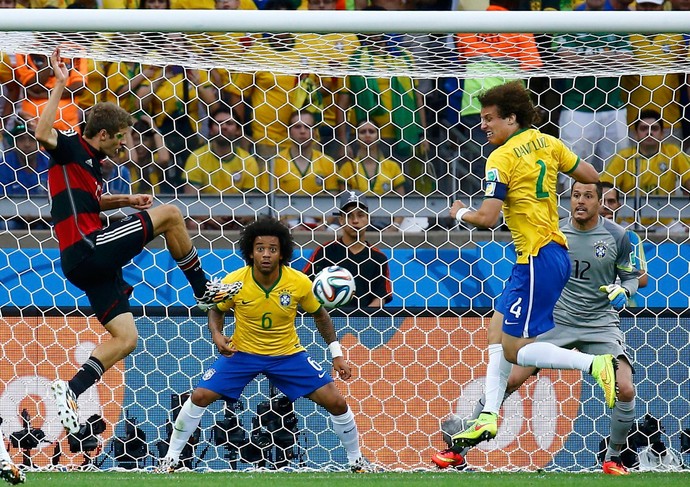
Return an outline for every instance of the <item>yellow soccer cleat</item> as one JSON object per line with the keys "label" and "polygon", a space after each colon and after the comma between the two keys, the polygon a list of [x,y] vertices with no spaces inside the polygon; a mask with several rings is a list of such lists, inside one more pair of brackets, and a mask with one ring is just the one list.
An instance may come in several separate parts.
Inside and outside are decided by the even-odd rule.
{"label": "yellow soccer cleat", "polygon": [[606,405],[610,408],[615,407],[617,389],[616,382],[616,373],[618,361],[610,354],[595,356],[591,366],[591,374],[595,379],[604,392]]}
{"label": "yellow soccer cleat", "polygon": [[453,451],[458,447],[472,447],[483,441],[487,441],[495,437],[498,429],[497,424],[497,414],[493,413],[486,413],[482,412],[476,420],[471,421],[471,425],[465,430],[452,436],[453,446]]}

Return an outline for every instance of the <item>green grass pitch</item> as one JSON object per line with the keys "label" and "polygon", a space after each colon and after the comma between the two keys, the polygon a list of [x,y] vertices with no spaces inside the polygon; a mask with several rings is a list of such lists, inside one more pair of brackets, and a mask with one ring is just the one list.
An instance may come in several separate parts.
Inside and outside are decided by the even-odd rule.
{"label": "green grass pitch", "polygon": [[382,487],[386,486],[405,487],[459,487],[471,483],[472,487],[502,487],[538,485],[552,487],[571,486],[580,487],[585,483],[587,487],[611,486],[646,487],[651,485],[690,486],[690,472],[635,472],[625,477],[612,477],[599,473],[518,472],[512,473],[503,472],[497,473],[457,472],[452,471],[398,472],[359,474],[332,472],[269,472],[253,473],[221,472],[206,473],[190,472],[165,475],[141,472],[76,472],[28,472],[26,486],[111,487],[119,485],[130,487],[170,487],[174,486],[195,487],[229,486],[236,487],[296,487],[318,485],[325,487]]}

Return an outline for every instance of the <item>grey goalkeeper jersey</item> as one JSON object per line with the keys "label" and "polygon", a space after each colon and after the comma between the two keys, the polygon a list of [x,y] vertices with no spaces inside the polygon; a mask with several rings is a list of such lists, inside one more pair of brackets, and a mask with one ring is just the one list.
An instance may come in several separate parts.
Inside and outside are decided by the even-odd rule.
{"label": "grey goalkeeper jersey", "polygon": [[624,228],[614,222],[600,216],[597,226],[588,231],[578,231],[571,223],[570,217],[560,221],[560,228],[567,237],[571,264],[571,275],[555,307],[554,316],[557,325],[581,327],[618,326],[619,321],[618,312],[613,309],[606,293],[599,291],[599,286],[613,284],[619,276],[622,285],[631,295],[636,292],[638,285],[638,272],[631,263],[633,248]]}

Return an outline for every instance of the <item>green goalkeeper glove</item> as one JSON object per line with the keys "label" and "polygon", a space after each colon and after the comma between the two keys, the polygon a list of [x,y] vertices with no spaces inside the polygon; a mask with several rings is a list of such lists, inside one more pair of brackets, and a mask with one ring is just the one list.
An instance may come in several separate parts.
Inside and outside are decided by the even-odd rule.
{"label": "green goalkeeper glove", "polygon": [[627,301],[629,297],[626,289],[621,286],[617,284],[612,284],[608,285],[604,285],[600,286],[599,291],[607,293],[612,306],[616,310],[620,310],[624,308]]}

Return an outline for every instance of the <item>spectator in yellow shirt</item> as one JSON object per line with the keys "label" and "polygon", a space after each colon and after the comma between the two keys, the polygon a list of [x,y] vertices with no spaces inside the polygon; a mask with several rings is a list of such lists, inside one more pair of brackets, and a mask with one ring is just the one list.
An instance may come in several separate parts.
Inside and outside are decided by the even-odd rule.
{"label": "spectator in yellow shirt", "polygon": [[[289,120],[290,145],[284,149],[275,157],[271,172],[276,180],[276,189],[284,194],[304,196],[317,195],[324,193],[338,194],[341,183],[337,172],[335,162],[316,148],[313,133],[316,123],[315,117],[311,112],[303,110],[292,114]],[[301,230],[318,228],[324,222],[322,218],[307,216],[290,216],[282,215],[287,222],[289,227]]]}
{"label": "spectator in yellow shirt", "polygon": [[[680,188],[690,192],[690,158],[675,144],[664,141],[664,123],[659,112],[654,110],[643,110],[638,121],[634,125],[635,138],[637,142],[635,146],[621,150],[612,157],[600,178],[602,182],[609,181],[631,200],[647,195],[660,196],[669,196],[678,195]],[[655,215],[646,214],[640,217],[640,223],[646,227],[657,225],[668,227],[674,223],[672,218],[659,218]]]}
{"label": "spectator in yellow shirt", "polygon": [[[404,195],[406,180],[399,163],[384,156],[381,150],[379,129],[373,122],[365,120],[358,125],[356,136],[356,145],[353,159],[346,161],[340,168],[340,175],[347,190],[357,190],[370,196],[375,195],[380,197],[392,194]],[[375,228],[396,231],[402,221],[402,217],[395,217],[392,221],[390,216],[371,217],[371,223]]]}
{"label": "spectator in yellow shirt", "polygon": [[[186,182],[183,193],[192,195],[213,194],[240,194],[248,191],[259,190],[265,193],[269,190],[267,173],[260,166],[256,159],[238,144],[242,136],[241,128],[229,107],[221,105],[210,118],[208,144],[192,152],[185,165]],[[240,228],[254,220],[253,217],[226,216],[210,218],[206,217],[195,219],[203,229],[217,229],[221,227],[228,229]],[[190,220],[188,227],[194,228],[195,222]]]}

